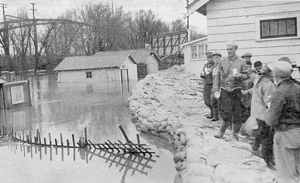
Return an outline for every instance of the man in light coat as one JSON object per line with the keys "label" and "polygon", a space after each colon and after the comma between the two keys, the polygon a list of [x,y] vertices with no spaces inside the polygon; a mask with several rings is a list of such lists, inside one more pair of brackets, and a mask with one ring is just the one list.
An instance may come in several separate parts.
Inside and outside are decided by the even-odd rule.
{"label": "man in light coat", "polygon": [[273,157],[273,139],[274,133],[270,126],[265,123],[265,114],[268,107],[267,103],[271,96],[273,92],[274,88],[273,79],[272,81],[271,71],[266,64],[262,70],[261,70],[260,74],[256,76],[252,90],[251,111],[251,116],[255,117],[258,125],[258,130],[252,147],[254,151],[257,151],[261,143],[262,146],[262,157],[266,163],[269,168],[274,169],[274,165],[275,165]]}

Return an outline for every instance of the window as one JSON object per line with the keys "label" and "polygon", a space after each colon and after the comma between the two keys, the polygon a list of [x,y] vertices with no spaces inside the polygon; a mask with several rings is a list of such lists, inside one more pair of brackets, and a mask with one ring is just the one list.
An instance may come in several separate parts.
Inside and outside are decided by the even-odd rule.
{"label": "window", "polygon": [[86,72],[86,78],[92,78],[92,73],[93,72],[90,71]]}
{"label": "window", "polygon": [[197,55],[198,57],[197,52],[197,46],[193,46],[192,45],[191,50],[192,59],[197,59]]}
{"label": "window", "polygon": [[197,60],[204,59],[205,59],[205,54],[207,47],[207,45],[197,45],[195,46],[191,46],[191,59],[194,60],[199,59]]}
{"label": "window", "polygon": [[271,38],[286,37],[297,37],[297,17],[294,17],[290,18],[275,19],[265,20],[260,20],[260,38],[263,39]]}

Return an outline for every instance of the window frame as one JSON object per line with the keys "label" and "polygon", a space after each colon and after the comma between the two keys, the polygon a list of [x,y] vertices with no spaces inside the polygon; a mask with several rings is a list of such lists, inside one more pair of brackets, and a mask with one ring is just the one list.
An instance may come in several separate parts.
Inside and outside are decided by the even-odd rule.
{"label": "window frame", "polygon": [[[284,18],[274,19],[260,20],[260,39],[278,38],[287,37],[297,37],[297,17],[291,17],[289,18]],[[293,28],[295,29],[293,34],[288,34],[288,30],[287,23],[288,20],[293,20],[295,24]],[[268,25],[269,31],[269,35],[264,36],[263,33],[263,23],[269,23],[269,27]],[[276,29],[277,34],[275,35],[271,35],[271,23],[274,23],[274,21],[277,25],[277,31]],[[280,34],[280,30],[279,23],[281,21],[285,21],[285,34]]]}
{"label": "window frame", "polygon": [[93,78],[92,71],[87,71],[85,72],[86,76],[86,80],[87,79]]}
{"label": "window frame", "polygon": [[[295,39],[299,39],[300,37],[300,26],[299,28],[300,22],[300,14],[298,13],[288,13],[290,14],[272,15],[266,15],[256,16],[255,19],[256,33],[255,31],[256,36],[255,37],[255,41],[259,42],[260,41],[280,40]],[[263,38],[261,36],[262,32],[261,27],[261,21],[284,20],[291,19],[295,18],[296,18],[295,24],[296,32],[295,31],[296,36],[286,35],[288,36],[271,36]]]}
{"label": "window frame", "polygon": [[[205,53],[207,50],[207,45],[205,44],[194,44],[196,45],[191,45],[191,54],[190,53],[191,59],[191,61],[201,60],[205,60],[206,59],[205,54]],[[196,58],[193,58],[193,54],[195,54],[195,52],[192,51],[193,50],[192,47],[196,47],[196,54],[197,55]],[[203,58],[200,58],[201,55],[199,49],[200,51],[201,46],[203,50]]]}

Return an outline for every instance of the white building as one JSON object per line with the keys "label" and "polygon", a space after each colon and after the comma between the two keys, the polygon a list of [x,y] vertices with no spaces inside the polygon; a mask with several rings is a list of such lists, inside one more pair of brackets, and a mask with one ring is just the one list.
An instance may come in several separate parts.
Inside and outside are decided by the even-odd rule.
{"label": "white building", "polygon": [[91,82],[95,81],[97,82],[122,81],[137,80],[137,66],[135,61],[132,56],[127,53],[116,52],[110,53],[103,52],[103,54],[99,54],[91,56],[84,56],[66,57],[54,70],[58,72],[58,82]]}
{"label": "white building", "polygon": [[182,51],[184,55],[185,71],[188,72],[196,74],[198,76],[200,76],[200,74],[203,69],[203,67],[207,60],[206,59],[205,52],[207,52],[207,37],[205,37],[203,38],[197,39],[183,44],[181,45]]}
{"label": "white building", "polygon": [[226,56],[226,42],[233,41],[239,46],[237,54],[240,56],[246,52],[253,53],[252,62],[259,60],[265,63],[273,62],[284,56],[289,57],[293,63],[300,63],[300,1],[280,1],[258,0],[254,1],[250,0],[230,0],[226,1],[222,0],[194,0],[187,8],[190,12],[184,16],[192,16],[191,14],[195,12],[201,13],[207,17],[207,45],[208,51],[219,52],[224,56]]}

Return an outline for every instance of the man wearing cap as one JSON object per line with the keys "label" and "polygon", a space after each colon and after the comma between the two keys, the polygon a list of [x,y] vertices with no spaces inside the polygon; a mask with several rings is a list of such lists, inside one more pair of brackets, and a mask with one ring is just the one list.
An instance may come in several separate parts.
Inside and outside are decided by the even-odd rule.
{"label": "man wearing cap", "polygon": [[200,77],[203,78],[203,99],[205,104],[210,110],[210,114],[207,115],[207,118],[213,118],[213,110],[211,102],[212,86],[213,88],[212,72],[214,67],[214,63],[212,57],[212,52],[206,52],[207,63],[205,64],[203,68],[203,72],[201,73]]}
{"label": "man wearing cap", "polygon": [[250,53],[246,53],[242,55],[242,57],[245,61],[246,63],[249,67],[250,69],[252,67],[252,63],[251,60],[252,54]]}
{"label": "man wearing cap", "polygon": [[258,61],[254,62],[254,67],[258,74],[260,71],[263,67],[262,62],[261,61]]}
{"label": "man wearing cap", "polygon": [[221,60],[219,68],[221,76],[220,86],[221,90],[219,102],[220,102],[219,108],[220,114],[223,120],[219,133],[214,137],[218,138],[222,138],[227,128],[233,123],[233,138],[238,140],[238,134],[241,127],[242,122],[241,117],[241,95],[242,97],[241,89],[242,81],[248,79],[247,71],[248,67],[243,59],[237,56],[236,53],[238,46],[232,42],[228,42],[227,45],[227,50],[228,56]]}
{"label": "man wearing cap", "polygon": [[291,78],[292,68],[291,64],[287,62],[283,61],[278,61],[270,65],[274,78],[274,83],[277,85],[270,99],[269,109],[266,111],[265,120],[268,125],[275,129],[274,142],[274,150],[276,166],[276,172],[278,180],[278,183],[300,183],[300,114],[300,86],[294,83]]}
{"label": "man wearing cap", "polygon": [[246,53],[241,57],[245,60],[247,67],[248,65],[248,70],[249,78],[246,80],[242,82],[242,93],[241,104],[242,102],[241,109],[242,113],[241,118],[242,116],[242,122],[245,123],[246,121],[250,116],[251,98],[252,97],[251,93],[251,89],[253,86],[253,81],[256,74],[253,72],[251,59],[252,55],[251,53]]}
{"label": "man wearing cap", "polygon": [[222,56],[220,53],[216,52],[215,51],[212,55],[213,60],[215,64],[215,67],[213,69],[213,81],[212,98],[213,115],[214,114],[212,121],[218,121],[219,119],[219,96],[220,86],[217,84],[220,83],[220,75],[219,68],[220,60]]}
{"label": "man wearing cap", "polygon": [[[282,57],[277,61],[284,61],[290,63],[292,65],[291,61],[290,61],[289,57]],[[297,80],[291,77],[292,81],[297,84],[300,85],[300,81]]]}

